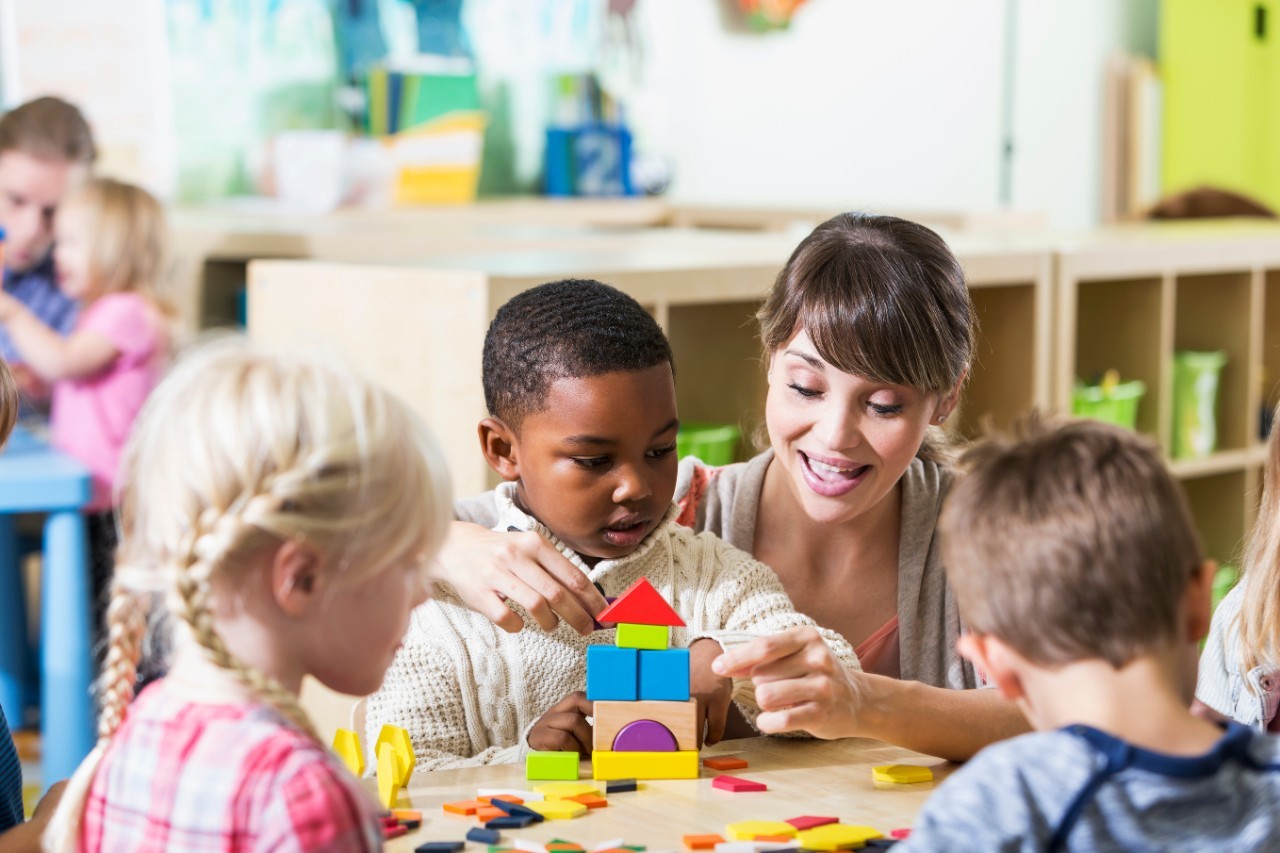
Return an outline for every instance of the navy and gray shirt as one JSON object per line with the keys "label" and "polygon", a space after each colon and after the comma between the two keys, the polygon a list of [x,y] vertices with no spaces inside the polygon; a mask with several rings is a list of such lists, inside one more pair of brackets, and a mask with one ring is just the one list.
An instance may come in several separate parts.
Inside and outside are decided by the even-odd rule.
{"label": "navy and gray shirt", "polygon": [[[25,272],[4,271],[4,290],[22,303],[45,324],[64,336],[69,335],[74,326],[78,308],[77,303],[62,293],[56,284],[53,259],[51,252],[38,264]],[[0,326],[0,357],[11,364],[24,361],[14,347],[6,329]]]}
{"label": "navy and gray shirt", "polygon": [[1280,851],[1280,739],[1232,722],[1214,748],[1202,756],[1178,757],[1140,749],[1096,729],[1081,725],[1024,735],[987,748],[950,777],[925,804],[902,851],[1030,851],[1079,850]]}
{"label": "navy and gray shirt", "polygon": [[3,712],[0,709],[0,834],[23,822],[24,817],[21,767],[18,755]]}

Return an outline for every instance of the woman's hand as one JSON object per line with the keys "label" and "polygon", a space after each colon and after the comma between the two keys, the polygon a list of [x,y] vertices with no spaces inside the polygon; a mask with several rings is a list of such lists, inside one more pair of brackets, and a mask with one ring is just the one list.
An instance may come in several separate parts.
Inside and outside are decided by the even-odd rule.
{"label": "woman's hand", "polygon": [[770,733],[803,730],[817,737],[831,739],[863,734],[860,718],[863,699],[858,679],[863,674],[846,670],[816,630],[810,627],[800,627],[775,635],[762,638],[724,653],[712,663],[712,669],[717,674],[733,678],[751,678],[755,685],[757,705],[762,709],[754,724],[761,732]]}
{"label": "woman's hand", "polygon": [[591,715],[593,705],[581,690],[570,694],[543,714],[528,733],[527,740],[531,749],[541,751],[575,751],[582,755],[590,755],[592,751],[593,731],[586,718]]}
{"label": "woman's hand", "polygon": [[732,698],[733,682],[731,678],[718,675],[713,671],[711,665],[722,653],[722,648],[717,641],[703,637],[690,645],[690,696],[697,701],[697,731],[701,741],[705,731],[705,744],[700,742],[699,746],[716,744],[723,738]]}
{"label": "woman's hand", "polygon": [[564,557],[546,539],[534,532],[495,532],[467,522],[454,522],[432,579],[449,583],[469,606],[506,631],[517,632],[525,626],[523,620],[506,605],[508,599],[523,607],[544,631],[553,631],[562,620],[583,637],[595,630],[594,616],[608,606],[604,597],[583,572]]}

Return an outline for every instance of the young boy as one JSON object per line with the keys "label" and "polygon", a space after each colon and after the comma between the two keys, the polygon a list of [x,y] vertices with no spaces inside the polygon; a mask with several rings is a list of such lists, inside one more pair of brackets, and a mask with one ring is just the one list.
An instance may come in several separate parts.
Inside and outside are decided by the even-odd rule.
{"label": "young boy", "polygon": [[971,469],[952,490],[940,520],[945,566],[970,633],[961,638],[961,650],[988,674],[1039,731],[989,747],[953,775],[925,805],[903,850],[1275,849],[1280,834],[1280,742],[1233,723],[1224,730],[1189,713],[1195,682],[1195,643],[1207,630],[1213,563],[1204,561],[1185,498],[1151,442],[1123,429],[1094,422],[1073,422],[1054,430],[1033,418],[1015,440],[992,440],[965,456]]}
{"label": "young boy", "polygon": [[[88,124],[75,106],[54,97],[42,97],[21,105],[0,117],[0,226],[4,231],[4,289],[28,307],[44,324],[65,335],[74,325],[76,305],[57,288],[52,257],[54,212],[62,199],[88,175],[97,153]],[[20,360],[5,330],[0,329],[0,357],[10,364],[22,390],[29,395],[40,395],[41,382],[19,364]]]}
{"label": "young boy", "polygon": [[[489,464],[506,482],[497,492],[499,530],[538,530],[608,594],[619,595],[642,577],[649,580],[688,624],[673,630],[672,647],[690,647],[691,686],[712,743],[721,736],[731,697],[750,721],[757,712],[751,681],[733,682],[710,673],[710,663],[725,647],[796,626],[815,623],[796,612],[771,569],[713,537],[674,524],[677,420],[672,359],[668,342],[655,321],[631,297],[596,281],[567,280],[539,286],[516,296],[499,310],[485,338],[483,380],[489,414],[479,425],[480,446]],[[585,639],[564,623],[550,633],[532,629],[510,634],[468,608],[448,587],[415,612],[407,637],[381,688],[367,703],[368,732],[374,739],[384,722],[408,729],[421,769],[516,761],[529,749],[591,751],[590,704],[585,698],[585,653],[588,642],[613,644],[614,630],[600,630]],[[822,635],[845,666],[858,668],[852,648],[833,631]]]}

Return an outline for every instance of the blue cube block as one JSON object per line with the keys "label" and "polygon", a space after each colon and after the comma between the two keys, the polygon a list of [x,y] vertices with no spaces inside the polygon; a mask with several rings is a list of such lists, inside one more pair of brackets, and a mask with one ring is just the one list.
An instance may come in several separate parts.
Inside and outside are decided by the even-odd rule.
{"label": "blue cube block", "polygon": [[[639,667],[638,650],[606,645],[588,645],[587,650],[587,698],[592,701],[601,700],[612,700],[635,701],[638,697]],[[687,666],[686,662],[686,693],[687,689]]]}
{"label": "blue cube block", "polygon": [[688,649],[669,649],[660,651],[644,650],[639,651],[639,700],[687,701],[690,697],[690,658]]}

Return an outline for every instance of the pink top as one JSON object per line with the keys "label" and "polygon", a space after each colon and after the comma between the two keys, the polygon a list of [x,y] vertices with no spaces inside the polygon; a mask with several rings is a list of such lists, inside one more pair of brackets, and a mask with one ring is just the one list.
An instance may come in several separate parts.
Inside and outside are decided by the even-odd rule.
{"label": "pink top", "polygon": [[93,496],[88,511],[99,511],[111,508],[113,488],[123,448],[142,404],[160,378],[169,343],[162,320],[155,308],[140,294],[124,292],[108,294],[94,301],[81,313],[73,333],[92,332],[107,338],[120,354],[110,365],[92,376],[55,382],[51,406],[51,437],[53,445],[86,464],[93,476]]}
{"label": "pink top", "polygon": [[859,645],[855,652],[864,671],[897,679],[901,675],[900,656],[900,645],[899,618],[896,613],[891,619]]}
{"label": "pink top", "polygon": [[193,703],[168,689],[163,679],[146,688],[129,709],[121,727],[105,753],[89,790],[78,847],[80,851],[307,851],[380,851],[382,835],[375,802],[354,777],[324,748],[288,725],[270,708],[254,705]]}

